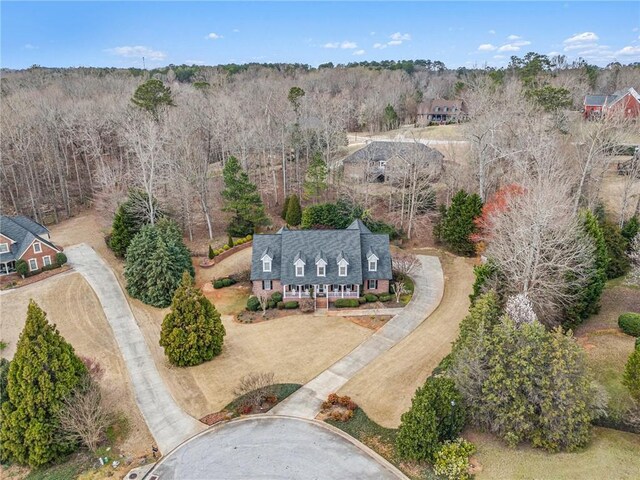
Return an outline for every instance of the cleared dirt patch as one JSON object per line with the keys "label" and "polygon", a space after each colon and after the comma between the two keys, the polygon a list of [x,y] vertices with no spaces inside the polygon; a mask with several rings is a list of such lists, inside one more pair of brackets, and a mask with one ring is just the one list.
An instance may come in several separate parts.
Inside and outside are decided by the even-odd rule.
{"label": "cleared dirt patch", "polygon": [[[404,340],[363,369],[339,391],[339,395],[348,395],[358,403],[372,420],[387,428],[395,428],[399,425],[401,414],[409,408],[415,390],[422,385],[433,369],[450,352],[451,344],[458,335],[458,325],[467,313],[469,305],[468,297],[473,281],[472,260],[445,254],[439,254],[445,276],[445,289],[443,298],[439,306],[432,315]],[[435,250],[416,252],[434,254]]]}
{"label": "cleared dirt patch", "polygon": [[93,291],[79,273],[72,273],[53,277],[0,296],[0,330],[2,339],[9,344],[1,355],[11,359],[15,353],[16,344],[25,322],[28,302],[32,298],[47,312],[49,321],[56,324],[60,332],[73,346],[79,355],[97,359],[104,369],[105,373],[101,382],[107,396],[117,400],[116,404],[128,417],[130,425],[130,435],[120,447],[123,451],[132,456],[147,453],[153,441],[134,400],[127,372],[111,330],[98,300]]}

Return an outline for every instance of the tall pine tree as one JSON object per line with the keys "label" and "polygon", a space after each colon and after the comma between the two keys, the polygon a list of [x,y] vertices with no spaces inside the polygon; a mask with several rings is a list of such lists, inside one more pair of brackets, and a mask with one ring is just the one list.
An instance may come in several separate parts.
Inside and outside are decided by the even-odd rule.
{"label": "tall pine tree", "polygon": [[239,162],[235,157],[231,156],[227,161],[223,170],[223,176],[225,187],[222,193],[224,204],[223,210],[229,212],[233,213],[233,218],[227,229],[228,233],[239,238],[253,233],[256,227],[267,225],[270,223],[266,215],[262,200],[255,184],[250,181],[248,175],[241,167]]}
{"label": "tall pine tree", "polygon": [[462,255],[471,256],[475,253],[475,246],[471,239],[471,235],[477,232],[477,228],[474,220],[482,214],[482,201],[477,194],[468,194],[461,189],[452,199],[450,207],[446,209],[441,209],[441,215],[442,215],[438,229],[438,234],[442,242],[455,253]]}
{"label": "tall pine tree", "polygon": [[160,340],[160,345],[164,347],[165,353],[172,364],[179,366],[192,366],[210,360],[221,352],[224,338],[226,332],[219,313],[214,306],[203,294],[200,289],[194,286],[192,278],[188,273],[184,272],[180,286],[176,291],[171,304],[172,311],[166,315],[163,321]]}
{"label": "tall pine tree", "polygon": [[306,199],[312,199],[316,204],[327,189],[327,184],[328,168],[326,163],[323,159],[321,153],[317,152],[313,157],[308,167],[303,185],[304,193]]}
{"label": "tall pine tree", "polygon": [[3,459],[35,467],[41,466],[72,452],[77,445],[58,434],[57,414],[63,405],[62,401],[81,385],[87,374],[86,367],[76,355],[72,346],[65,341],[54,325],[48,323],[45,312],[32,300],[28,306],[26,323],[18,341],[16,353],[9,367],[7,387],[8,400],[2,404],[0,423],[0,455]]}
{"label": "tall pine tree", "polygon": [[302,212],[300,202],[297,195],[294,194],[289,197],[287,214],[285,219],[288,225],[293,226],[299,226],[301,222],[302,216]]}

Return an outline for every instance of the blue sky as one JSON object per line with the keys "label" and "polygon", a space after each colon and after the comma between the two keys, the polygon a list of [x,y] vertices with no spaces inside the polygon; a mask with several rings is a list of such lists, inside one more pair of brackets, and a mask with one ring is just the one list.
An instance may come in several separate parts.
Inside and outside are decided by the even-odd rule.
{"label": "blue sky", "polygon": [[523,55],[529,51],[550,54],[562,53],[573,59],[581,56],[592,63],[603,65],[615,60],[625,63],[640,61],[640,2],[259,2],[1,2],[1,67],[23,68],[36,64],[44,66],[141,66],[144,55],[147,67],[186,63],[207,64],[259,62],[301,62],[315,66],[325,62],[344,63],[352,61],[394,59],[423,59],[442,60],[448,67],[493,65],[506,65],[511,55]]}

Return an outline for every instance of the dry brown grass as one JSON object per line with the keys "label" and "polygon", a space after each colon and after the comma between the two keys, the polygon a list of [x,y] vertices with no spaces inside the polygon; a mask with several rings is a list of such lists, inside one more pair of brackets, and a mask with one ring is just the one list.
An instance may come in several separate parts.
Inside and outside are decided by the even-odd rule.
{"label": "dry brown grass", "polygon": [[146,452],[153,440],[136,405],[126,369],[113,335],[96,295],[79,273],[69,273],[56,276],[15,290],[0,296],[0,328],[2,339],[9,343],[1,355],[11,359],[15,353],[16,344],[25,322],[28,302],[32,298],[47,312],[49,321],[56,324],[60,332],[73,347],[79,355],[97,359],[105,371],[101,380],[107,401],[117,405],[128,417],[131,429],[129,436],[120,447],[130,455],[135,456]]}
{"label": "dry brown grass", "polygon": [[[445,276],[445,289],[443,299],[436,311],[409,336],[363,369],[339,391],[339,395],[349,395],[358,403],[372,420],[387,428],[394,428],[399,425],[401,414],[409,409],[414,392],[431,373],[434,367],[450,352],[451,344],[458,335],[458,325],[467,312],[469,305],[468,297],[473,281],[473,273],[471,260],[447,254],[440,254]],[[434,254],[434,250],[427,253]]]}

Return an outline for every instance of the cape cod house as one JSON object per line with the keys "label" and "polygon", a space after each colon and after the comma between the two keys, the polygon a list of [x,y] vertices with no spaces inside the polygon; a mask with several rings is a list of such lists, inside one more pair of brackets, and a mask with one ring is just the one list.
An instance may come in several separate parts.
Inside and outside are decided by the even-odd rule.
{"label": "cape cod house", "polygon": [[25,216],[16,216],[12,217],[0,215],[0,275],[7,275],[16,272],[16,262],[21,259],[27,262],[30,271],[36,271],[55,262],[55,255],[62,251],[50,241],[50,234],[47,228]]}
{"label": "cape cod house", "polygon": [[315,298],[316,308],[328,307],[328,303],[340,298],[356,298],[367,293],[385,293],[389,291],[389,283],[392,278],[391,257],[389,247],[389,237],[385,234],[373,234],[359,219],[343,230],[290,230],[284,227],[275,234],[254,235],[251,274],[254,295],[281,291],[285,300],[297,300],[303,298]]}
{"label": "cape cod house", "polygon": [[432,123],[437,123],[441,124],[450,123],[458,123],[467,119],[468,113],[466,104],[461,100],[449,100],[437,98],[423,100],[417,107],[416,120],[417,125],[428,125]]}

